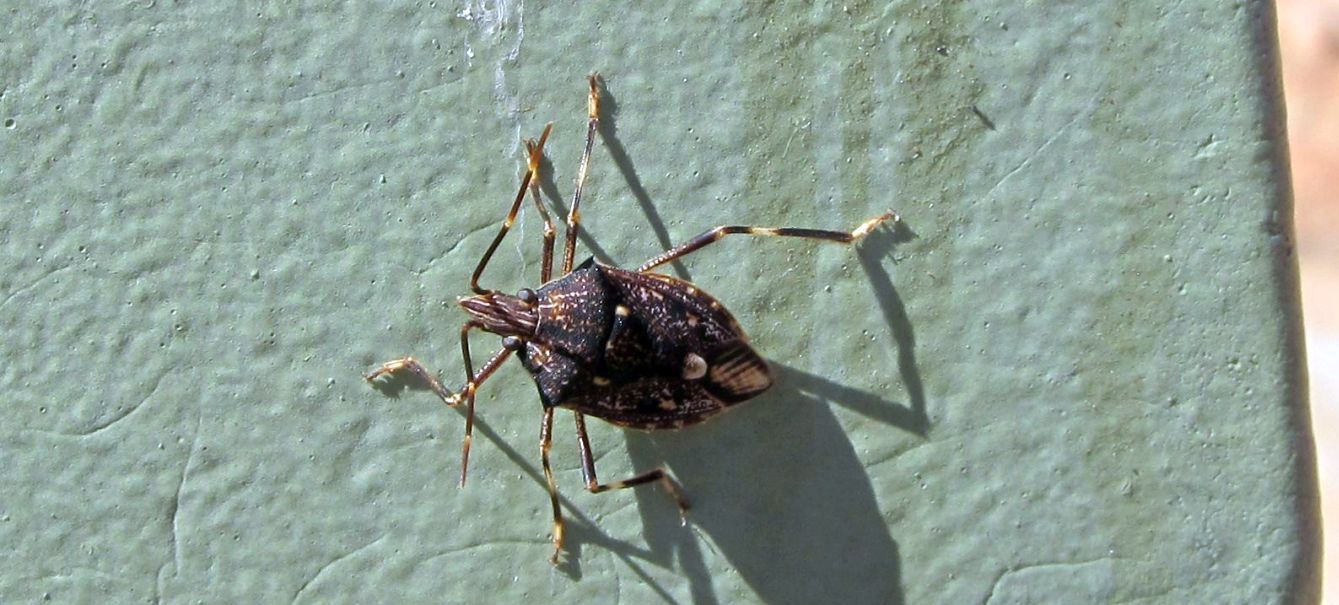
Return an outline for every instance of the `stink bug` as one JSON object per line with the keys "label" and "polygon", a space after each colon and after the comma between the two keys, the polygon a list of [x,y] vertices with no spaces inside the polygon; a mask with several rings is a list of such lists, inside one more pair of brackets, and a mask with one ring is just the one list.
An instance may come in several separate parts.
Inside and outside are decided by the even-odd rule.
{"label": "stink bug", "polygon": [[[682,513],[689,507],[679,488],[662,466],[621,481],[602,484],[598,480],[584,420],[586,414],[623,427],[646,430],[677,429],[703,421],[766,390],[773,382],[766,362],[754,351],[740,326],[720,302],[687,281],[649,271],[733,234],[797,237],[854,244],[886,220],[899,220],[892,211],[870,219],[849,232],[799,228],[715,227],[629,271],[589,260],[573,269],[579,221],[579,206],[601,112],[598,75],[588,76],[588,129],[568,215],[561,277],[552,279],[555,231],[539,192],[539,170],[552,123],[545,127],[538,141],[527,140],[528,167],[500,230],[476,266],[469,284],[474,294],[457,301],[470,317],[459,332],[466,382],[459,392],[451,392],[412,356],[387,362],[365,377],[369,382],[389,373],[410,372],[421,379],[449,406],[467,406],[460,484],[464,484],[470,450],[476,389],[515,353],[538,387],[543,412],[540,434],[541,459],[552,507],[554,552],[551,561],[556,564],[563,545],[563,519],[549,457],[555,408],[573,410],[586,489],[594,493],[658,482],[673,499]],[[529,190],[545,226],[540,287],[512,295],[479,286],[479,277],[513,223]],[[468,334],[476,329],[502,336],[502,347],[476,373],[471,360]]]}

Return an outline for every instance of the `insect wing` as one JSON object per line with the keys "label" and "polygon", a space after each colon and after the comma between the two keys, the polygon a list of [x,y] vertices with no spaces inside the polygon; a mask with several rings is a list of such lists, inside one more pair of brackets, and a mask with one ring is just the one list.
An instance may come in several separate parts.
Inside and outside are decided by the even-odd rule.
{"label": "insect wing", "polygon": [[595,389],[584,396],[571,399],[561,405],[578,412],[597,417],[619,426],[647,430],[679,428],[697,423],[727,408],[702,382],[692,382],[664,376],[647,376],[606,388]]}
{"label": "insect wing", "polygon": [[[718,301],[689,282],[659,274],[631,272],[600,265],[601,271],[621,302],[615,313],[628,315],[643,329],[628,331],[645,339],[644,345],[654,356],[658,365],[672,374],[675,369],[686,381],[698,383],[714,397],[727,404],[737,403],[753,397],[767,389],[772,383],[767,363],[748,345],[747,337],[732,316]],[[619,347],[618,333],[612,333],[609,344]]]}

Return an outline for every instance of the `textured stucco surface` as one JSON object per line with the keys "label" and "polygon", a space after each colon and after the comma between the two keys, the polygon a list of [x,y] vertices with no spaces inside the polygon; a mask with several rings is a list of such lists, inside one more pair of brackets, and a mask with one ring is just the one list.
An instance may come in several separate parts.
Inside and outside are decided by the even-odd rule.
{"label": "textured stucco surface", "polygon": [[[1267,2],[1174,4],[997,2],[662,6],[409,3],[224,8],[212,3],[8,4],[6,44],[0,45],[0,328],[0,460],[0,602],[112,602],[615,602],[775,603],[1278,602],[1314,595],[1315,535],[1310,435],[1302,408],[1290,231]],[[603,479],[666,463],[696,503],[686,528],[656,489],[590,496],[582,488],[570,419],[560,413],[554,455],[571,525],[566,565],[550,568],[547,501],[537,468],[538,400],[519,366],[508,366],[483,388],[469,484],[457,489],[462,417],[407,381],[373,390],[359,376],[380,361],[411,353],[458,385],[460,312],[452,308],[511,197],[521,166],[519,141],[554,120],[552,198],[569,196],[584,125],[584,74],[605,73],[610,114],[593,162],[582,251],[627,267],[718,223],[847,228],[892,206],[906,224],[873,235],[860,250],[794,241],[726,240],[675,268],[724,300],[775,364],[780,384],[767,395],[699,428],[674,434],[633,435],[596,423],[592,435]],[[505,290],[535,284],[540,228],[528,210],[484,278]]]}

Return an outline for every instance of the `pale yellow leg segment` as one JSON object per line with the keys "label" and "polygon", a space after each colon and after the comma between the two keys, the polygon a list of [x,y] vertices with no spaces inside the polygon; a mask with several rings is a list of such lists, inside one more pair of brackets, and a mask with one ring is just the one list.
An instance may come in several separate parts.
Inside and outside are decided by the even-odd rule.
{"label": "pale yellow leg segment", "polygon": [[423,381],[437,395],[449,406],[454,407],[460,404],[462,400],[460,394],[454,394],[449,392],[440,381],[419,362],[412,357],[406,357],[401,359],[385,362],[378,368],[364,377],[369,382],[373,382],[384,375],[400,372],[408,372],[413,374]]}
{"label": "pale yellow leg segment", "polygon": [[823,240],[850,244],[855,243],[867,235],[880,224],[889,220],[896,222],[901,219],[893,212],[889,211],[864,222],[853,230],[849,232],[787,227],[720,226],[707,231],[674,248],[651,259],[641,265],[636,271],[644,272],[687,255],[732,234],[737,234],[802,238]]}
{"label": "pale yellow leg segment", "polygon": [[540,188],[541,177],[540,170],[542,159],[542,147],[532,139],[527,139],[525,143],[529,156],[529,170],[531,175],[530,184],[531,196],[543,222],[543,240],[540,284],[546,283],[551,279],[553,255],[556,233],[553,223],[548,212],[543,203]]}
{"label": "pale yellow leg segment", "polygon": [[601,484],[598,479],[583,416],[577,413],[575,417],[577,428],[579,449],[582,463],[583,477],[587,488],[592,494],[633,487],[653,482],[658,482],[675,503],[678,508],[682,520],[686,521],[686,511],[690,508],[690,504],[677,484],[663,467],[656,468],[627,479],[606,484]]}
{"label": "pale yellow leg segment", "polygon": [[571,271],[574,265],[576,241],[579,231],[580,216],[579,209],[596,133],[598,129],[600,108],[599,81],[599,74],[591,74],[588,78],[589,89],[588,98],[588,129],[584,149],[578,169],[578,173],[567,220],[567,227],[562,272],[564,276]]}
{"label": "pale yellow leg segment", "polygon": [[561,511],[556,483],[552,472],[550,460],[550,453],[552,438],[553,408],[545,408],[541,425],[540,446],[542,467],[546,480],[551,502],[553,519],[553,531],[552,531],[554,550],[550,560],[552,564],[557,565],[561,554],[564,534],[564,522]]}
{"label": "pale yellow leg segment", "polygon": [[378,368],[364,377],[370,383],[385,375],[400,372],[409,372],[420,378],[447,406],[454,407],[468,402],[467,411],[466,429],[462,449],[462,467],[460,485],[464,485],[472,439],[473,411],[474,396],[478,387],[494,373],[511,354],[510,350],[503,349],[494,354],[475,375],[468,360],[468,345],[464,334],[471,328],[469,323],[462,331],[462,349],[466,359],[467,381],[465,387],[455,393],[449,392],[436,377],[414,358],[408,357],[384,363]]}

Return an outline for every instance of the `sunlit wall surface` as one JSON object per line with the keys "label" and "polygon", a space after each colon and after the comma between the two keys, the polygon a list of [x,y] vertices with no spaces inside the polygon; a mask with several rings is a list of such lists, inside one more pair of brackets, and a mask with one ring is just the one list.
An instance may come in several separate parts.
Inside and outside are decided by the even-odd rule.
{"label": "sunlit wall surface", "polygon": [[1296,209],[1297,235],[1311,387],[1311,400],[1318,452],[1326,541],[1324,603],[1339,604],[1339,524],[1339,441],[1335,436],[1339,421],[1339,0],[1278,0],[1279,21]]}

